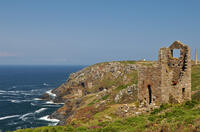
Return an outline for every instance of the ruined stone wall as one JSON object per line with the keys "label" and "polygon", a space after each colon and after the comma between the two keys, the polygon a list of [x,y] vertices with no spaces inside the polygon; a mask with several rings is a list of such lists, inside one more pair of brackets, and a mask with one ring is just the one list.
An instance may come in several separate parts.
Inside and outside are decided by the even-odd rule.
{"label": "ruined stone wall", "polygon": [[[138,97],[140,101],[147,105],[157,103],[169,103],[167,102],[175,103],[179,103],[184,101],[185,100],[190,100],[191,98],[191,67],[190,48],[186,45],[185,45],[178,41],[176,41],[168,48],[161,48],[159,52],[158,66],[146,67],[142,67],[139,69],[138,82]],[[175,49],[179,49],[180,51],[180,57],[178,58],[173,57],[173,50]],[[150,93],[149,91],[150,88]]]}
{"label": "ruined stone wall", "polygon": [[169,94],[171,91],[171,81],[172,75],[173,75],[168,66],[168,62],[170,51],[168,48],[161,48],[159,52],[159,58],[158,60],[159,66],[161,69],[161,77],[160,75],[161,81],[161,95],[160,95],[162,99],[160,103],[165,103],[169,102]]}
{"label": "ruined stone wall", "polygon": [[142,102],[147,105],[150,104],[155,104],[161,102],[161,89],[160,84],[161,86],[161,81],[160,74],[161,76],[161,71],[159,67],[155,66],[156,67],[143,67],[139,68],[138,77],[138,97],[140,102],[142,103]]}
{"label": "ruined stone wall", "polygon": [[[170,69],[173,73],[170,96],[173,97],[172,99],[178,102],[182,102],[185,100],[190,100],[191,98],[191,65],[190,48],[186,45],[185,45],[178,41],[176,41],[168,48],[171,50],[171,54],[169,55],[169,59],[168,64]],[[178,58],[174,58],[173,55],[173,50],[176,49],[180,49],[180,57]]]}

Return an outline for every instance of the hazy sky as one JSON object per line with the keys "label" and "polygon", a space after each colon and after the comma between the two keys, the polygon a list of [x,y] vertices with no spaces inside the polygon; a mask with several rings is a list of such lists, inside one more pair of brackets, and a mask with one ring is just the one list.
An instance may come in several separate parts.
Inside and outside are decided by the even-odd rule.
{"label": "hazy sky", "polygon": [[135,0],[0,0],[0,65],[20,65],[24,64],[29,65],[52,65],[72,65],[81,64],[85,65],[92,64],[99,62],[117,60],[136,60],[144,58],[151,60],[157,60],[158,54],[158,50],[162,47],[167,47],[176,40],[179,40],[191,46],[193,58],[194,50],[196,47],[200,58],[200,0]]}

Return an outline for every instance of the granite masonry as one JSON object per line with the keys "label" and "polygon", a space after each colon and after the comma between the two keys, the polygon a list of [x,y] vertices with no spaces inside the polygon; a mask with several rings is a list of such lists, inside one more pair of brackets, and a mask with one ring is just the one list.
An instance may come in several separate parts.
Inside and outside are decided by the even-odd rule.
{"label": "granite masonry", "polygon": [[[191,100],[191,65],[190,48],[186,45],[180,42],[181,41],[176,41],[168,48],[161,48],[159,52],[159,57],[157,65],[156,65],[149,67],[140,67],[138,70],[138,98],[140,102],[141,103],[147,105],[153,105],[165,103],[180,103],[186,100]],[[180,54],[180,56],[176,58],[174,56],[174,50],[179,50]]]}

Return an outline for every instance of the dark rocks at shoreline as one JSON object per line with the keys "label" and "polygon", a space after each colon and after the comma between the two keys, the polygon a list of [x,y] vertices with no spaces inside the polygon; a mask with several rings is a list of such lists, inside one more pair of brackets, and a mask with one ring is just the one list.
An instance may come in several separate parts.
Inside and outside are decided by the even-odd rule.
{"label": "dark rocks at shoreline", "polygon": [[45,100],[52,100],[52,98],[48,93],[44,93],[40,98],[40,99]]}

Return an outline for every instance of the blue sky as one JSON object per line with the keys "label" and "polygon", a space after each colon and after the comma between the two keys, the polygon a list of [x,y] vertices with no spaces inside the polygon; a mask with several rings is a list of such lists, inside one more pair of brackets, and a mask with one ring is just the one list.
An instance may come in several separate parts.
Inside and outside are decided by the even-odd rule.
{"label": "blue sky", "polygon": [[168,0],[164,1],[158,0],[88,0],[0,0],[0,65],[87,65],[105,61],[124,60],[136,60],[145,58],[149,60],[157,60],[158,54],[158,50],[162,47],[167,47],[176,40],[179,40],[191,46],[193,58],[194,50],[196,47],[200,58],[200,1],[196,0]]}

